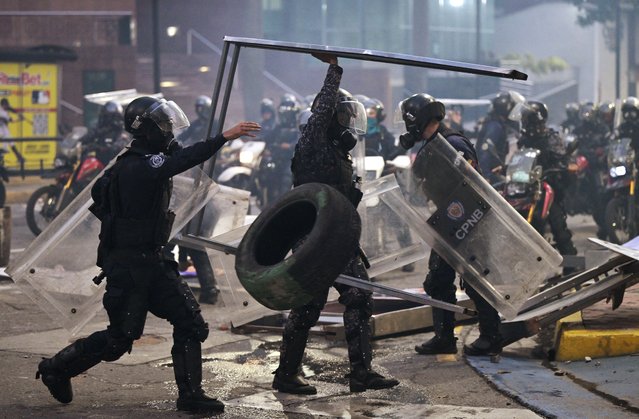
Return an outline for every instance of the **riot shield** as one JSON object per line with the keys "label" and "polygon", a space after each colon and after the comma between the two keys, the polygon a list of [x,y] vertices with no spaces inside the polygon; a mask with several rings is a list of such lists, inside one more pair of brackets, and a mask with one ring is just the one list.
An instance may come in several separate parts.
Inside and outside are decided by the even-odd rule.
{"label": "riot shield", "polygon": [[407,197],[411,211],[393,201],[388,202],[410,224],[413,230],[454,268],[468,284],[474,288],[507,319],[514,318],[528,297],[535,293],[542,282],[560,272],[561,255],[520,216],[442,136],[438,135],[418,152],[411,170],[412,180],[403,192]]}
{"label": "riot shield", "polygon": [[[86,187],[76,198],[31,244],[7,269],[7,272],[24,293],[31,297],[48,315],[73,334],[77,333],[102,308],[101,299],[104,287],[104,282],[99,287],[91,279],[98,274],[99,270],[95,265],[100,221],[87,210],[92,202],[90,195],[90,187]],[[171,236],[175,235],[208,202],[216,195],[214,202],[237,202],[236,195],[225,199],[219,187],[198,168],[194,168],[174,178],[174,190],[170,206],[176,214]],[[240,211],[246,211],[247,205],[233,205]]]}

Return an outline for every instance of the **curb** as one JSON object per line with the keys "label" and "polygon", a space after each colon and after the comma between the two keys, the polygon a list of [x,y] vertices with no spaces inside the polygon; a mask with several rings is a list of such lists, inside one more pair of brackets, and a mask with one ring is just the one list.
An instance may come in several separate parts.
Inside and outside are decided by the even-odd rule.
{"label": "curb", "polygon": [[561,319],[556,323],[555,342],[556,361],[569,361],[582,360],[587,357],[596,358],[629,355],[639,352],[639,329],[600,329],[590,330],[585,326],[580,312]]}

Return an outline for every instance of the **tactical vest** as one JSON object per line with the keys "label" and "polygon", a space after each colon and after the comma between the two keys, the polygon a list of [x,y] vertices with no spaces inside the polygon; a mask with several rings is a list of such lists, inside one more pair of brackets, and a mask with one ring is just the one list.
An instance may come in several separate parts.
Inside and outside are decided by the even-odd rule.
{"label": "tactical vest", "polygon": [[293,185],[298,186],[307,183],[315,182],[327,184],[342,192],[351,202],[356,207],[359,203],[362,197],[362,193],[353,185],[353,168],[352,161],[349,154],[342,151],[330,144],[327,150],[330,157],[320,160],[326,163],[326,167],[316,167],[310,168],[302,167],[297,155],[293,156],[291,167],[293,178]]}
{"label": "tactical vest", "polygon": [[111,171],[108,186],[108,202],[102,204],[103,208],[108,208],[102,219],[100,234],[100,246],[104,249],[128,248],[145,249],[151,249],[166,245],[168,241],[175,216],[173,212],[168,210],[172,187],[172,183],[169,179],[157,191],[153,199],[152,205],[147,218],[127,218],[123,216],[119,203],[120,197],[119,178],[123,164],[126,159],[138,158],[147,159],[148,156],[133,152],[129,152],[116,162]]}

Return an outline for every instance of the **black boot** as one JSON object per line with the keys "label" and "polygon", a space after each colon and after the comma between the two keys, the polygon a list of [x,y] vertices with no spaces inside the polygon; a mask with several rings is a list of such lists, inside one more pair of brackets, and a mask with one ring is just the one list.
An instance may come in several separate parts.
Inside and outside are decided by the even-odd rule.
{"label": "black boot", "polygon": [[420,345],[415,346],[415,351],[420,354],[424,355],[445,354],[457,354],[457,348],[456,344],[457,338],[453,337],[443,338],[436,335],[434,337],[424,343]]}
{"label": "black boot", "polygon": [[84,339],[81,339],[63,349],[51,358],[45,358],[39,363],[36,375],[36,379],[41,378],[43,382],[47,387],[52,396],[61,403],[70,403],[73,398],[73,394],[71,382],[71,378],[85,371],[102,361],[98,355],[85,353],[83,343]]}
{"label": "black boot", "polygon": [[499,331],[501,321],[498,312],[482,297],[471,287],[467,285],[466,290],[467,295],[473,300],[478,314],[478,318],[480,337],[469,345],[464,345],[464,354],[468,356],[490,356],[499,354],[502,350],[502,338]]}
{"label": "black boot", "polygon": [[349,380],[349,386],[350,392],[361,392],[371,389],[384,389],[393,387],[399,384],[398,380],[391,378],[386,378],[373,370],[371,366],[372,362],[371,332],[369,325],[369,314],[362,316],[362,312],[357,313],[357,310],[352,310],[348,305],[345,314],[345,327],[347,318],[352,319],[348,321],[347,336],[348,352],[351,370],[346,376]]}
{"label": "black boot", "polygon": [[285,329],[282,342],[280,349],[280,362],[279,366],[275,372],[272,388],[284,393],[313,395],[317,393],[316,388],[308,383],[303,377],[301,373],[301,365],[308,337],[308,330],[293,330],[289,331]]}
{"label": "black boot", "polygon": [[348,374],[350,392],[362,392],[371,389],[382,389],[391,388],[398,385],[399,381],[393,378],[385,378],[380,374],[372,370],[358,369]]}
{"label": "black boot", "polygon": [[176,382],[178,387],[179,395],[176,405],[178,410],[192,412],[220,412],[224,411],[224,404],[216,399],[207,396],[201,386],[202,374],[201,342],[193,340],[188,340],[182,344],[174,344],[172,351],[173,364]]}
{"label": "black boot", "polygon": [[491,356],[496,355],[501,353],[502,351],[501,337],[498,335],[486,335],[480,334],[479,338],[477,339],[469,345],[464,345],[463,351],[465,355],[470,356]]}
{"label": "black boot", "polygon": [[456,338],[454,336],[454,324],[455,318],[453,312],[435,308],[432,309],[433,324],[435,336],[428,341],[414,348],[416,352],[423,355],[446,354],[457,354]]}
{"label": "black boot", "polygon": [[199,304],[207,304],[212,305],[216,304],[218,300],[219,292],[216,288],[213,288],[209,289],[201,289],[198,301]]}

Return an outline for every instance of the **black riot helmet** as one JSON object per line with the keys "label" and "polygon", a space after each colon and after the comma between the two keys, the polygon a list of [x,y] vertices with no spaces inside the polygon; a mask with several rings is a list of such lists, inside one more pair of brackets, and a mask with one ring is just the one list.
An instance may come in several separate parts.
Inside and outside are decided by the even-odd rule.
{"label": "black riot helmet", "polygon": [[375,118],[377,123],[381,123],[386,117],[384,106],[380,99],[373,98],[369,98],[363,102],[367,112],[368,117]]}
{"label": "black riot helmet", "polygon": [[124,117],[125,129],[137,139],[145,140],[148,146],[155,151],[165,151],[179,130],[181,130],[189,126],[188,119],[180,107],[172,101],[146,96],[135,98],[125,109]]}
{"label": "black riot helmet", "polygon": [[565,110],[568,121],[569,120],[573,121],[578,119],[579,117],[579,112],[580,108],[578,103],[574,102],[570,102],[565,105]]}
{"label": "black riot helmet", "polygon": [[442,121],[445,116],[445,107],[442,102],[437,101],[434,97],[424,93],[420,93],[412,96],[399,103],[398,110],[398,115],[404,123],[408,133],[400,135],[400,142],[402,146],[407,149],[412,148],[414,144],[422,139],[422,134],[427,125],[433,120]]}
{"label": "black riot helmet", "polygon": [[[360,135],[366,133],[366,113],[363,104],[358,101],[352,94],[343,88],[339,88],[338,91],[335,110],[333,117],[335,123],[344,129],[352,130],[354,134]],[[316,96],[311,107],[311,111],[315,112],[318,105],[318,97]]]}
{"label": "black riot helmet", "polygon": [[615,110],[615,106],[614,102],[608,101],[602,101],[597,107],[597,113],[600,119],[608,126],[612,126],[614,120]]}
{"label": "black riot helmet", "polygon": [[196,114],[200,119],[207,120],[210,118],[211,106],[212,102],[210,98],[204,95],[201,95],[196,98],[195,105],[195,110]]}
{"label": "black riot helmet", "polygon": [[260,112],[263,118],[265,113],[266,114],[270,113],[272,115],[271,118],[274,118],[276,114],[275,104],[274,104],[273,100],[272,100],[268,98],[263,98],[260,104]]}
{"label": "black riot helmet", "polygon": [[299,113],[301,109],[299,104],[295,96],[289,93],[282,95],[278,109],[278,115],[279,121],[281,126],[285,128],[296,128],[297,124],[297,118]]}
{"label": "black riot helmet", "polygon": [[589,123],[595,123],[597,115],[596,109],[593,102],[585,102],[580,105],[579,112],[579,119],[584,122]]}
{"label": "black riot helmet", "polygon": [[522,110],[521,121],[521,129],[522,133],[528,136],[534,136],[542,134],[546,131],[546,124],[548,117],[548,108],[544,103],[537,101],[528,101]]}
{"label": "black riot helmet", "polygon": [[100,110],[97,123],[99,128],[116,129],[121,130],[124,126],[124,114],[122,106],[118,102],[114,101],[109,101],[104,104]]}
{"label": "black riot helmet", "polygon": [[639,99],[631,96],[627,98],[622,102],[621,109],[622,114],[624,121],[639,122]]}
{"label": "black riot helmet", "polygon": [[491,101],[492,108],[492,112],[497,115],[507,118],[510,113],[515,105],[515,102],[510,92],[499,92]]}

